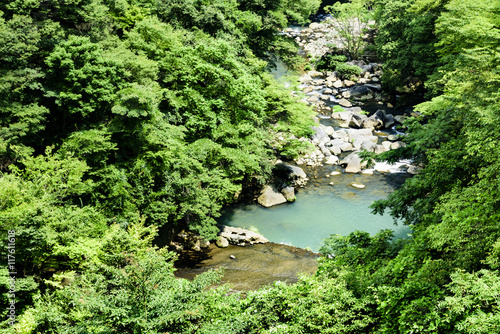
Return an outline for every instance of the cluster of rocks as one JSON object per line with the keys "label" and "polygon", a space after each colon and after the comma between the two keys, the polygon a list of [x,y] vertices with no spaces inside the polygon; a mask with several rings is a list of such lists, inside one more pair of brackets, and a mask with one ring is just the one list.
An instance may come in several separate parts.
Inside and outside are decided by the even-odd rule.
{"label": "cluster of rocks", "polygon": [[174,240],[170,242],[170,248],[176,251],[190,250],[198,252],[204,249],[206,249],[210,246],[210,242],[192,232],[183,230],[177,234]]}
{"label": "cluster of rocks", "polygon": [[279,161],[275,164],[273,172],[275,177],[274,182],[264,187],[256,201],[264,207],[269,207],[289,202],[295,201],[295,187],[304,187],[308,180],[306,173],[304,172],[302,168],[283,163]]}
{"label": "cluster of rocks", "polygon": [[[300,47],[303,48],[306,53],[312,57],[318,59],[331,50],[331,45],[335,45],[337,49],[341,50],[346,48],[346,39],[340,37],[339,30],[346,28],[341,28],[342,23],[334,19],[330,18],[320,23],[311,23],[308,28],[300,30],[295,30],[291,28],[288,28],[283,31],[283,34],[295,40]],[[370,36],[364,33],[374,22],[365,23],[358,20],[349,21],[350,31],[355,35],[366,39]]]}
{"label": "cluster of rocks", "polygon": [[[321,72],[314,70],[304,74],[299,78],[300,86],[299,86],[306,95],[305,102],[315,105],[316,110],[320,113],[328,114],[332,111],[331,104],[336,103],[343,107],[349,108],[355,104],[361,105],[366,101],[373,100],[381,104],[385,101],[385,97],[382,93],[381,77],[383,73],[379,64],[374,63],[366,64],[363,60],[347,62],[349,64],[357,66],[361,69],[360,75],[349,79],[342,80],[340,73],[333,71]],[[388,107],[393,107],[389,103]]]}
{"label": "cluster of rocks", "polygon": [[219,247],[224,248],[229,246],[229,244],[241,246],[250,245],[258,243],[266,243],[270,241],[260,234],[249,230],[235,227],[225,226],[223,230],[220,234],[215,244]]}
{"label": "cluster of rocks", "polygon": [[[371,152],[380,153],[393,149],[404,147],[405,143],[400,140],[399,136],[388,136],[379,145],[379,136],[375,135],[372,128],[360,129],[356,129],[352,128],[336,130],[332,126],[320,125],[313,127],[314,133],[309,141],[318,148],[313,152],[296,159],[297,164],[301,165],[305,164],[309,166],[319,166],[325,164],[345,166],[345,172],[352,173],[358,173],[367,165],[362,160],[358,153],[364,150]],[[376,117],[365,118],[370,121],[365,123],[372,125]],[[359,115],[352,112],[344,112],[352,119],[354,115]],[[340,160],[339,155],[345,155],[349,154]]]}

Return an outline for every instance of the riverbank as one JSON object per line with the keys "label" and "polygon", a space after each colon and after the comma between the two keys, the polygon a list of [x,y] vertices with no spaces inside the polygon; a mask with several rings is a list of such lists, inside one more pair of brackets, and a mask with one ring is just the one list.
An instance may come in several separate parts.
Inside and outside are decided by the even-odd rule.
{"label": "riverbank", "polygon": [[193,279],[197,275],[209,270],[224,270],[224,276],[219,284],[230,283],[233,291],[240,291],[255,290],[279,280],[289,283],[293,283],[297,281],[300,274],[313,274],[317,269],[317,259],[320,255],[311,251],[291,246],[269,242],[265,244],[256,244],[243,247],[230,245],[226,248],[220,248],[212,244],[202,252],[186,251],[179,253],[180,257],[176,264],[175,276],[180,278]]}

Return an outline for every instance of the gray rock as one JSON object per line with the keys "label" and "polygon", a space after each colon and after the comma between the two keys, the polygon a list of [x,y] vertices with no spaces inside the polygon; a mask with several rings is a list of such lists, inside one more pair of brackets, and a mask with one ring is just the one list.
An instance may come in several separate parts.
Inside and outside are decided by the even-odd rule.
{"label": "gray rock", "polygon": [[377,146],[377,144],[370,140],[363,140],[361,147],[362,150],[366,150],[370,152],[374,152]]}
{"label": "gray rock", "polygon": [[371,90],[366,87],[366,85],[359,85],[361,86],[356,86],[350,89],[350,95],[353,97],[357,97],[371,93]]}
{"label": "gray rock", "polygon": [[385,151],[391,150],[390,149],[392,143],[389,141],[385,141],[380,144],[384,147]]}
{"label": "gray rock", "polygon": [[402,124],[406,119],[408,118],[402,115],[397,115],[395,116],[394,117],[395,121]]}
{"label": "gray rock", "polygon": [[286,198],[279,192],[273,187],[269,185],[268,185],[266,186],[265,186],[257,200],[257,202],[261,205],[265,207],[269,207],[285,203],[287,202]]}
{"label": "gray rock", "polygon": [[361,159],[357,153],[351,153],[351,154],[344,158],[340,163],[341,165],[345,165],[346,170],[344,170],[348,173],[359,173],[361,170],[366,164],[366,162],[361,163]]}
{"label": "gray rock", "polygon": [[325,157],[327,157],[331,155],[332,155],[332,154],[329,149],[328,149],[323,145],[325,144],[319,144],[318,147],[322,153],[323,153]]}
{"label": "gray rock", "polygon": [[376,147],[374,151],[374,153],[378,153],[376,154],[382,153],[387,151],[387,149],[382,145],[376,145]]}
{"label": "gray rock", "polygon": [[339,158],[337,156],[333,155],[330,156],[326,159],[325,164],[332,165],[337,165],[339,162]]}
{"label": "gray rock", "polygon": [[395,123],[394,116],[391,114],[386,114],[384,121],[384,127],[387,128],[391,128]]}
{"label": "gray rock", "polygon": [[377,91],[377,92],[382,90],[382,86],[379,84],[365,84],[365,87],[373,91]]}
{"label": "gray rock", "polygon": [[369,129],[348,129],[347,132],[350,141],[351,139],[358,137],[366,137],[373,136],[373,134],[371,130]]}
{"label": "gray rock", "polygon": [[335,88],[339,88],[343,87],[343,84],[341,80],[336,80],[338,81],[333,82],[332,86]]}
{"label": "gray rock", "polygon": [[385,111],[380,109],[373,114],[363,123],[363,127],[373,129],[382,129],[384,126],[385,115]]}
{"label": "gray rock", "polygon": [[379,64],[375,63],[370,63],[369,65],[373,66],[372,67],[372,71],[375,72],[379,70],[380,68]]}
{"label": "gray rock", "polygon": [[318,77],[323,77],[323,73],[318,71],[312,70],[307,73],[311,78]]}
{"label": "gray rock", "polygon": [[243,243],[266,243],[270,241],[263,236],[255,232],[248,230],[240,228],[235,227],[225,226],[223,230],[220,235],[222,237],[226,239],[230,244],[239,245]]}
{"label": "gray rock", "polygon": [[313,126],[312,128],[315,132],[311,137],[313,143],[319,143],[317,144],[323,143],[327,143],[330,139],[328,135],[324,130],[320,127]]}
{"label": "gray rock", "polygon": [[342,150],[340,145],[334,145],[336,146],[332,146],[328,147],[330,151],[333,155],[337,155],[341,154]]}
{"label": "gray rock", "polygon": [[361,68],[363,72],[373,72],[373,68],[372,65],[368,64],[369,65],[362,65]]}
{"label": "gray rock", "polygon": [[327,135],[332,136],[335,131],[333,127],[331,126],[327,126],[320,124],[319,126]]}
{"label": "gray rock", "polygon": [[319,100],[318,96],[313,96],[309,97],[306,101],[312,103],[318,102]]}
{"label": "gray rock", "polygon": [[407,145],[403,142],[401,141],[397,141],[392,143],[391,142],[390,149],[394,150],[395,149],[401,148],[406,146]]}
{"label": "gray rock", "polygon": [[291,181],[294,186],[304,186],[307,182],[307,176],[303,169],[297,166],[294,166],[283,163],[275,164],[274,170],[275,174],[280,177],[289,181]]}
{"label": "gray rock", "polygon": [[333,132],[335,133],[331,134],[331,136],[332,138],[337,139],[343,139],[343,141],[347,140],[348,138],[348,134],[346,130],[342,129],[338,130]]}
{"label": "gray rock", "polygon": [[353,81],[349,80],[344,80],[344,84],[346,87],[350,87],[355,85],[357,84]]}
{"label": "gray rock", "polygon": [[289,186],[284,188],[281,191],[281,193],[285,198],[288,202],[294,202],[295,200],[295,190],[293,187]]}
{"label": "gray rock", "polygon": [[216,243],[217,247],[221,248],[225,248],[229,246],[229,241],[225,238],[221,236],[220,235],[217,239]]}
{"label": "gray rock", "polygon": [[364,120],[368,117],[365,115],[355,114],[353,113],[349,122],[349,126],[355,128],[362,128],[363,126]]}
{"label": "gray rock", "polygon": [[346,107],[350,107],[352,106],[351,102],[350,102],[344,98],[343,98],[338,102],[340,106]]}
{"label": "gray rock", "polygon": [[352,151],[353,149],[353,147],[351,143],[345,143],[341,145],[340,146],[341,150],[344,152]]}
{"label": "gray rock", "polygon": [[299,82],[303,83],[307,83],[312,81],[311,75],[310,77],[308,74],[305,74],[303,75],[299,78]]}
{"label": "gray rock", "polygon": [[371,117],[366,119],[363,122],[362,127],[368,129],[379,129],[383,128],[383,124],[382,121],[381,121]]}

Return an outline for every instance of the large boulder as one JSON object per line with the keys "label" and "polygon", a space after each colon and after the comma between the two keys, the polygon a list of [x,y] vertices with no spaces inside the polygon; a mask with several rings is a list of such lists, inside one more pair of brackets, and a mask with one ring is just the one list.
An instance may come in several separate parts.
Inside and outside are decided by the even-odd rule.
{"label": "large boulder", "polygon": [[378,92],[382,90],[382,88],[381,84],[365,84],[365,87],[373,91],[377,91]]}
{"label": "large boulder", "polygon": [[318,147],[323,155],[326,157],[327,157],[331,155],[332,155],[332,154],[329,149],[325,147],[325,144],[319,144]]}
{"label": "large boulder", "polygon": [[391,114],[386,114],[384,121],[384,127],[386,128],[390,128],[395,124],[395,120],[393,115]]}
{"label": "large boulder", "polygon": [[235,227],[225,226],[223,230],[220,234],[220,236],[226,239],[230,244],[244,246],[242,245],[260,243],[266,243],[270,241],[263,236],[255,232],[248,230],[240,228]]}
{"label": "large boulder", "polygon": [[355,128],[362,128],[365,120],[367,117],[366,115],[362,115],[353,113],[351,116],[351,118],[348,123],[350,127]]}
{"label": "large boulder", "polygon": [[283,163],[279,163],[274,166],[274,174],[279,177],[288,181],[291,181],[292,185],[297,186],[304,186],[307,182],[308,179],[306,174],[303,169],[297,166],[294,166]]}
{"label": "large boulder", "polygon": [[403,142],[401,141],[397,141],[392,143],[391,142],[390,149],[394,150],[400,148],[404,147],[407,145]]}
{"label": "large boulder", "polygon": [[342,139],[334,139],[327,143],[326,146],[330,151],[331,153],[335,155],[339,155],[342,151],[342,147],[347,143]]}
{"label": "large boulder", "polygon": [[294,187],[288,186],[281,190],[281,194],[285,197],[288,202],[294,202],[295,200],[295,191]]}
{"label": "large boulder", "polygon": [[299,79],[299,82],[304,83],[308,83],[312,81],[313,79],[307,74],[302,75]]}
{"label": "large boulder", "polygon": [[366,87],[366,85],[358,85],[360,86],[356,86],[350,89],[350,93],[351,97],[359,97],[363,95],[367,95],[367,94],[371,93],[371,90]]}
{"label": "large boulder", "polygon": [[349,155],[343,159],[339,164],[345,166],[345,171],[348,173],[359,173],[363,167],[364,168],[366,166],[366,162],[362,162],[362,160],[357,153],[354,152]]}
{"label": "large boulder", "polygon": [[361,138],[362,140],[369,139],[375,142],[378,140],[378,137],[374,136],[371,130],[369,129],[349,129],[347,130],[348,138],[348,142],[352,142],[356,139]]}
{"label": "large boulder", "polygon": [[318,71],[312,70],[307,73],[311,78],[318,77],[323,77],[323,73]]}
{"label": "large boulder", "polygon": [[332,136],[335,131],[333,127],[331,126],[327,126],[320,124],[319,126],[327,135]]}
{"label": "large boulder", "polygon": [[337,165],[339,162],[339,158],[337,156],[333,155],[330,156],[326,159],[325,164],[330,165]]}
{"label": "large boulder", "polygon": [[380,129],[384,128],[385,115],[385,111],[384,111],[380,109],[373,114],[369,117],[363,122],[363,126],[364,128],[373,129]]}
{"label": "large boulder", "polygon": [[314,133],[311,137],[313,143],[319,144],[328,142],[330,139],[328,135],[324,130],[320,127],[313,126],[312,128],[315,132]]}
{"label": "large boulder", "polygon": [[221,236],[219,236],[216,242],[217,247],[221,248],[225,248],[229,246],[229,241],[225,238]]}
{"label": "large boulder", "polygon": [[269,207],[285,203],[287,202],[286,198],[279,192],[273,187],[269,185],[268,185],[266,186],[265,186],[257,200],[257,202],[261,205],[265,207]]}

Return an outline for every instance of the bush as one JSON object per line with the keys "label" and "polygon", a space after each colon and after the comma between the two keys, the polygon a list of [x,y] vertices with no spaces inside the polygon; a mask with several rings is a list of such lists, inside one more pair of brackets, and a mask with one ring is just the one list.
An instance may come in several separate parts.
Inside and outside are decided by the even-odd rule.
{"label": "bush", "polygon": [[316,70],[331,70],[339,72],[342,78],[349,78],[353,75],[358,75],[361,73],[361,69],[357,66],[348,64],[346,64],[347,57],[343,55],[326,54],[321,57],[321,59],[316,62]]}

